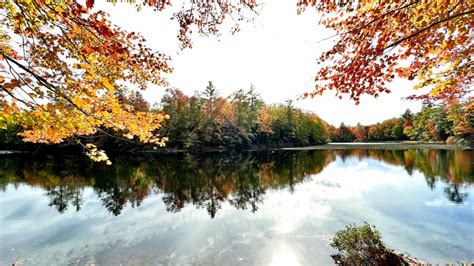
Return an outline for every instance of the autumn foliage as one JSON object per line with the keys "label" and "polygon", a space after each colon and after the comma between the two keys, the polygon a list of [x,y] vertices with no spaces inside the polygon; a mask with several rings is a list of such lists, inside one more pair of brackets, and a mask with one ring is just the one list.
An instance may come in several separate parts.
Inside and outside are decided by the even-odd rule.
{"label": "autumn foliage", "polygon": [[[178,2],[169,0],[133,0],[127,2],[135,5],[138,10],[145,8],[152,8],[156,11],[162,11],[167,8],[169,8],[174,4],[180,5],[179,11],[173,13],[171,19],[177,22],[179,26],[179,31],[177,36],[182,49],[187,48],[192,48],[192,35],[194,30],[199,34],[205,36],[216,35],[220,34],[222,24],[229,19],[234,22],[229,30],[233,33],[240,31],[240,22],[245,21],[251,21],[259,13],[254,9],[258,6],[256,0],[242,0],[232,1],[222,0],[202,1],[196,0]],[[91,9],[94,7],[95,0],[87,0],[87,7]],[[118,0],[109,1],[115,4]]]}
{"label": "autumn foliage", "polygon": [[306,112],[294,107],[290,100],[286,104],[270,105],[265,104],[253,85],[247,90],[239,89],[227,97],[221,96],[213,83],[209,82],[208,86],[202,91],[189,96],[177,89],[171,90],[162,98],[159,111],[169,114],[171,118],[164,122],[160,131],[162,135],[170,136],[167,146],[180,149],[196,149],[211,148],[242,149],[252,147],[267,147],[298,146],[322,144],[329,140],[328,124],[314,113]]}
{"label": "autumn foliage", "polygon": [[428,142],[446,142],[468,145],[474,145],[474,105],[472,101],[468,102],[461,102],[457,101],[449,104],[425,104],[419,113],[412,113],[409,109],[399,117],[391,118],[375,124],[365,126],[360,124],[352,127],[347,126],[343,123],[337,128],[332,129],[332,140],[336,142],[346,142],[391,141],[410,140]]}
{"label": "autumn foliage", "polygon": [[[134,33],[126,32],[112,25],[104,12],[91,13],[84,7],[73,1],[4,1],[0,3],[2,25],[0,41],[0,106],[2,110],[0,120],[3,129],[8,121],[17,120],[23,129],[19,134],[24,141],[42,143],[61,143],[66,140],[81,143],[81,137],[101,133],[116,132],[115,136],[130,139],[136,138],[142,142],[163,145],[164,139],[155,134],[164,118],[161,114],[140,111],[125,103],[121,103],[118,98],[125,82],[135,85],[144,90],[149,83],[160,85],[166,84],[161,74],[172,71],[168,66],[168,59],[165,55],[153,52],[145,46],[143,38]],[[107,160],[105,154],[92,145],[83,145],[94,160]],[[18,39],[11,37],[13,32]]]}
{"label": "autumn foliage", "polygon": [[316,84],[315,90],[307,95],[314,96],[333,89],[337,96],[347,95],[358,104],[362,95],[378,96],[382,93],[390,93],[388,85],[396,76],[418,81],[415,89],[424,88],[423,94],[410,98],[417,99],[459,99],[472,91],[472,82],[474,75],[474,69],[472,65],[474,16],[474,2],[469,0],[450,0],[444,1],[414,0],[376,1],[369,0],[351,1],[318,1],[298,0],[300,12],[310,7],[316,8],[322,16],[320,23],[336,32],[336,42],[330,50],[322,54],[318,61],[322,65],[315,78]]}
{"label": "autumn foliage", "polygon": [[[166,139],[162,134],[172,132],[160,128],[168,116],[160,112],[150,112],[148,103],[129,87],[145,89],[151,84],[168,87],[163,74],[171,72],[168,56],[149,49],[140,35],[120,29],[109,21],[106,13],[94,10],[94,0],[86,0],[84,6],[72,0],[58,1],[0,1],[0,130],[18,129],[23,141],[55,144],[78,143],[93,160],[108,161],[107,155],[87,138],[99,135],[164,146]],[[416,88],[427,92],[412,99],[448,100],[455,110],[447,115],[453,137],[470,140],[472,136],[472,104],[460,103],[471,96],[473,73],[472,59],[473,49],[474,8],[472,0],[431,1],[427,0],[361,1],[316,1],[300,0],[295,3],[301,12],[308,8],[316,8],[321,14],[321,24],[335,31],[336,44],[319,58],[320,69],[315,78],[316,88],[308,96],[320,95],[327,90],[335,90],[337,96],[348,95],[358,104],[363,94],[376,96],[390,92],[387,86],[396,76],[417,80]],[[293,115],[290,102],[287,106],[259,108],[259,112],[249,111],[257,106],[241,105],[242,95],[236,94],[231,101],[218,97],[202,104],[199,97],[188,99],[204,106],[207,124],[191,134],[203,134],[206,143],[212,139],[209,134],[228,135],[221,142],[232,142],[237,138],[245,142],[262,141],[303,145],[320,142],[322,127],[310,128],[306,124],[324,124],[314,115]],[[187,1],[171,16],[179,25],[178,38],[181,48],[192,47],[191,34],[195,28],[200,35],[218,35],[222,24],[229,18],[235,21],[232,32],[239,31],[239,22],[253,18],[247,14],[257,15],[255,0],[229,1],[217,0],[213,1]],[[130,1],[132,8],[151,8],[160,11],[172,4],[169,0]],[[341,131],[344,139],[362,140],[365,135],[388,135],[375,127],[362,129],[352,136]],[[433,139],[443,139],[446,134],[438,130],[437,120],[428,120],[426,125]],[[417,126],[408,120],[394,131],[407,135],[405,128]],[[203,120],[203,114],[199,114],[195,119]],[[256,125],[247,122],[260,120]]]}

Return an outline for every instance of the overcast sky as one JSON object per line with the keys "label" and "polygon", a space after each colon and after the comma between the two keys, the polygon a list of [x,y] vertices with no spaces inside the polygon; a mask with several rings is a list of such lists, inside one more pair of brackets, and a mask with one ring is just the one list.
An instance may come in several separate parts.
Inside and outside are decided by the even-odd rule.
{"label": "overcast sky", "polygon": [[[115,5],[101,1],[96,1],[95,10],[103,10],[110,14],[110,18],[113,23],[127,30],[141,33],[147,40],[149,47],[167,54],[171,56],[174,70],[167,78],[170,84],[191,95],[197,90],[202,90],[211,79],[222,95],[227,96],[234,91],[241,88],[247,89],[252,82],[267,103],[282,103],[289,98],[294,100],[304,92],[310,92],[314,86],[314,79],[317,68],[316,60],[319,54],[331,47],[333,40],[319,42],[324,38],[330,36],[333,32],[318,25],[318,14],[313,11],[307,11],[301,15],[296,15],[296,1],[265,1],[254,21],[249,23],[244,22],[241,26],[242,30],[234,36],[224,29],[220,37],[202,37],[194,35],[193,48],[180,51],[177,38],[178,28],[176,21],[169,20],[174,7],[158,13],[147,7],[137,13],[130,4],[120,3]],[[370,97],[362,97],[359,107],[347,99],[340,100],[335,97],[333,92],[328,92],[323,96],[313,99],[295,101],[296,106],[316,113],[331,124],[337,125],[342,122],[353,125],[359,122],[366,124],[374,123],[399,115],[409,108],[415,111],[420,109],[421,103],[400,99],[413,93],[413,84],[405,80],[396,80],[390,85],[392,94],[383,95],[377,99]],[[159,101],[164,92],[162,88],[152,87],[143,93],[146,99],[152,104]]]}

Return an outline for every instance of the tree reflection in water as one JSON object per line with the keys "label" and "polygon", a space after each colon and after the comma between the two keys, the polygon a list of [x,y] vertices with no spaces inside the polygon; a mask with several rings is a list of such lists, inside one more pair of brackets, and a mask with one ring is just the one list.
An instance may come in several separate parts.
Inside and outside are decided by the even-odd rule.
{"label": "tree reflection in water", "polygon": [[193,155],[188,154],[128,156],[115,158],[113,166],[97,165],[90,161],[75,157],[57,156],[32,157],[26,156],[0,156],[0,188],[5,189],[10,183],[16,186],[23,184],[43,188],[50,201],[49,206],[54,206],[61,214],[70,207],[79,212],[83,203],[82,193],[86,187],[92,187],[106,209],[114,215],[119,215],[127,203],[134,207],[139,206],[142,201],[152,193],[162,193],[168,211],[177,212],[189,204],[206,209],[210,216],[214,217],[224,201],[239,209],[257,211],[267,189],[281,189],[286,188],[293,192],[294,186],[319,173],[330,163],[337,158],[344,160],[351,158],[363,159],[367,158],[379,160],[387,164],[403,166],[410,176],[416,169],[423,173],[430,188],[434,189],[438,181],[445,185],[444,191],[448,200],[461,205],[468,195],[463,190],[463,186],[469,186],[474,182],[473,151],[421,150],[358,150],[279,151],[267,152],[224,153]]}

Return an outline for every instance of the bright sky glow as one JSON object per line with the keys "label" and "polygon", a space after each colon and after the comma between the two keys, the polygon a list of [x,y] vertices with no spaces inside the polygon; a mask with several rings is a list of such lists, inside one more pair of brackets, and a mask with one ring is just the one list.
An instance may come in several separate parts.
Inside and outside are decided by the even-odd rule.
{"label": "bright sky glow", "polygon": [[[101,1],[96,1],[95,9],[108,12],[113,23],[127,30],[141,33],[147,40],[150,47],[171,56],[174,72],[168,76],[169,83],[188,94],[193,94],[197,90],[203,90],[209,81],[213,81],[222,96],[227,96],[234,91],[241,88],[248,89],[252,82],[267,103],[281,103],[289,99],[295,100],[301,94],[311,91],[314,86],[314,77],[317,70],[316,60],[319,54],[331,47],[333,40],[319,42],[333,33],[317,24],[318,14],[310,9],[301,15],[296,15],[296,1],[265,1],[259,11],[260,15],[251,23],[243,23],[241,32],[232,35],[224,29],[221,37],[201,37],[195,34],[192,48],[180,52],[177,38],[178,28],[177,23],[169,19],[172,13],[180,4],[161,12],[155,12],[150,8],[145,8],[139,12],[134,12],[129,3],[119,3],[115,5]],[[418,102],[407,101],[400,98],[413,94],[413,84],[405,80],[396,80],[390,85],[392,93],[378,98],[362,97],[359,107],[348,99],[338,100],[332,92],[327,92],[324,96],[313,99],[295,101],[296,106],[316,113],[331,124],[337,125],[342,122],[353,125],[359,122],[366,124],[378,122],[402,114],[407,108],[418,111],[422,105]],[[162,88],[151,88],[143,93],[146,99],[153,104],[159,101],[164,92]]]}

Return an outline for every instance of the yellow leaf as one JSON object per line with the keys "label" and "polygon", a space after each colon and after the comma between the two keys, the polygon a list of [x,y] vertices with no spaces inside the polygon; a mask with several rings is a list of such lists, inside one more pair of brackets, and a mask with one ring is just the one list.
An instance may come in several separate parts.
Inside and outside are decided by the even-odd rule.
{"label": "yellow leaf", "polygon": [[88,56],[88,60],[92,63],[97,63],[98,62],[97,58],[93,55],[92,54]]}
{"label": "yellow leaf", "polygon": [[108,78],[104,77],[102,78],[102,82],[106,89],[107,88],[109,90],[114,90],[114,86],[109,82]]}

